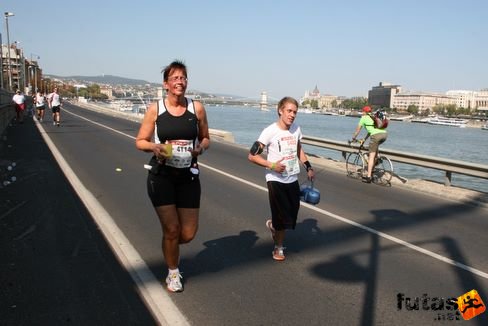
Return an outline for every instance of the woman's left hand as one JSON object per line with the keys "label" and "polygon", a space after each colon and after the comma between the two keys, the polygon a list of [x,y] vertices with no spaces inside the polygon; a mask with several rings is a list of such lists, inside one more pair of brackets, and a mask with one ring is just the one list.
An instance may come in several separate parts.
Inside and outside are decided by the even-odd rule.
{"label": "woman's left hand", "polygon": [[199,144],[199,145],[196,146],[192,152],[192,156],[195,157],[196,157],[203,154],[205,150],[205,148]]}
{"label": "woman's left hand", "polygon": [[310,181],[313,181],[315,178],[315,174],[313,169],[309,169],[307,172],[307,176]]}

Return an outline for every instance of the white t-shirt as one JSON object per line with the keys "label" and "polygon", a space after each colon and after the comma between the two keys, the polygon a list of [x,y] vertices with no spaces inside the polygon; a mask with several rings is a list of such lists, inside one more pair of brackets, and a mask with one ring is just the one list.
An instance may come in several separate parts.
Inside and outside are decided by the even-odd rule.
{"label": "white t-shirt", "polygon": [[49,97],[50,97],[51,101],[51,106],[60,106],[61,103],[59,94],[52,92],[54,93],[51,93]]}
{"label": "white t-shirt", "polygon": [[37,94],[36,97],[36,107],[41,107],[45,105],[45,97],[43,95]]}
{"label": "white t-shirt", "polygon": [[299,126],[293,123],[288,131],[280,128],[277,123],[273,123],[264,129],[258,139],[258,141],[266,146],[267,152],[267,161],[274,162],[284,159],[280,163],[286,166],[286,170],[281,174],[267,169],[266,176],[266,181],[276,181],[284,183],[290,183],[294,182],[298,179],[298,175],[300,171],[298,152],[298,143],[302,136],[301,130]]}
{"label": "white t-shirt", "polygon": [[15,94],[13,97],[13,101],[17,104],[23,104],[25,102],[25,98],[24,95],[20,94]]}

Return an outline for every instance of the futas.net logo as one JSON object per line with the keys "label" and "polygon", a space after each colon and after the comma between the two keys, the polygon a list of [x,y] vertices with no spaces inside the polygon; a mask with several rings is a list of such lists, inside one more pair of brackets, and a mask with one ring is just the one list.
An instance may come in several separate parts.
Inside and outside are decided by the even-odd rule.
{"label": "futas.net logo", "polygon": [[461,315],[464,320],[469,320],[479,315],[485,311],[486,307],[477,291],[475,290],[471,290],[458,297],[445,298],[441,297],[431,297],[427,294],[424,294],[420,297],[408,297],[403,293],[397,293],[397,310],[416,311],[431,311],[435,313],[434,320],[442,321],[451,320],[460,320]]}
{"label": "futas.net logo", "polygon": [[465,320],[468,320],[482,313],[487,309],[477,291],[473,289],[473,290],[469,291],[461,296],[457,298],[457,302],[458,308],[462,315]]}

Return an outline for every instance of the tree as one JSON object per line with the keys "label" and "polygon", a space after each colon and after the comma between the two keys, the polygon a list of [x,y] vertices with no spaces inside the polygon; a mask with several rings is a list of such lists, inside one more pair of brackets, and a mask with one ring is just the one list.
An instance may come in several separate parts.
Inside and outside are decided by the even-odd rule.
{"label": "tree", "polygon": [[407,109],[407,112],[414,115],[418,115],[419,111],[419,110],[418,106],[414,105],[409,105]]}
{"label": "tree", "polygon": [[363,109],[361,108],[367,105],[367,99],[362,97],[354,97],[356,98],[347,99],[342,102],[341,107],[346,108],[344,109],[359,110]]}

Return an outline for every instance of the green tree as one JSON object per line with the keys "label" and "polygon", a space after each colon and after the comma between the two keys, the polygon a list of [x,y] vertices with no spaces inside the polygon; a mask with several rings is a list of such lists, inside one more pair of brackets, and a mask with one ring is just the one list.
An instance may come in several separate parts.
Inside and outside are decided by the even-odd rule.
{"label": "green tree", "polygon": [[419,110],[418,106],[414,105],[409,105],[407,109],[407,112],[414,115],[418,115],[419,111]]}
{"label": "green tree", "polygon": [[367,99],[362,97],[355,97],[353,98],[344,100],[342,103],[341,107],[345,108],[346,109],[357,110],[361,110],[366,104],[367,106]]}

